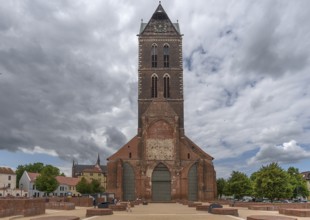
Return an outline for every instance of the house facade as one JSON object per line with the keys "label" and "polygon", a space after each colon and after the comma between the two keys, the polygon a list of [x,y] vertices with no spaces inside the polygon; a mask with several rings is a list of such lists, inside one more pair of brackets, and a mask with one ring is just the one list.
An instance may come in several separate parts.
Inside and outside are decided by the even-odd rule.
{"label": "house facade", "polygon": [[80,181],[83,176],[87,181],[91,182],[92,179],[98,180],[103,188],[106,190],[107,188],[107,170],[106,172],[107,167],[105,165],[101,165],[100,162],[100,158],[99,153],[95,164],[93,165],[81,165],[73,161],[72,168],[72,177],[80,178],[79,179]]}
{"label": "house facade", "polygon": [[[34,173],[25,171],[24,172],[20,179],[19,184],[21,187],[23,196],[28,197],[44,197],[46,193],[39,191],[36,187],[35,182],[37,177],[41,174],[37,173]],[[63,176],[57,176],[56,179],[59,185],[58,186],[56,190],[52,193],[49,195],[56,196],[80,196],[81,194],[76,191],[76,185],[78,184],[79,180],[78,178],[67,177]]]}
{"label": "house facade", "polygon": [[16,186],[16,175],[14,171],[10,168],[6,167],[0,167],[0,198],[1,196],[5,196],[14,195],[14,197],[16,193],[15,191],[17,187]]}
{"label": "house facade", "polygon": [[134,200],[138,198],[154,201],[166,201],[181,200],[202,201],[215,199],[217,194],[216,183],[216,175],[213,164],[213,157],[206,153],[185,134],[184,123],[183,71],[182,42],[182,35],[180,30],[179,23],[173,23],[170,19],[160,3],[148,23],[141,22],[138,38],[139,43],[138,72],[138,134],[107,159],[107,171],[108,175],[107,190],[121,200]]}
{"label": "house facade", "polygon": [[76,191],[76,185],[78,184],[79,180],[79,178],[75,178],[62,176],[57,176],[56,179],[59,185],[55,191],[53,193],[54,196],[60,196],[58,197],[69,196],[78,196],[82,195],[80,193]]}

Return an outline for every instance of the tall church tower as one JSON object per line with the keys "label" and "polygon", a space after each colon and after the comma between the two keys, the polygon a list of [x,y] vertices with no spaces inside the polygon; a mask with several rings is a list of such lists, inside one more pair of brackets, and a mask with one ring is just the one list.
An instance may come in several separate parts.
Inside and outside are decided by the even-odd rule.
{"label": "tall church tower", "polygon": [[138,35],[139,40],[138,85],[138,134],[118,151],[108,159],[108,181],[107,192],[114,192],[119,199],[126,200],[133,200],[138,197],[154,201],[168,201],[180,199],[197,200],[207,200],[216,198],[216,188],[215,173],[211,157],[185,136],[184,127],[183,80],[182,47],[182,36],[178,23],[172,23],[160,2],[148,23],[141,22],[140,31]]}

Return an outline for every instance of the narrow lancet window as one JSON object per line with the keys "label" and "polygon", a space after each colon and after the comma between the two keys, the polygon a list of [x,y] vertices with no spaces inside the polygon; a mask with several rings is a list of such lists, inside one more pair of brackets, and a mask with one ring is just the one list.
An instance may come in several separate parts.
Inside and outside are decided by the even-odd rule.
{"label": "narrow lancet window", "polygon": [[152,75],[152,82],[151,93],[151,97],[153,98],[157,98],[157,85],[158,77],[156,75]]}
{"label": "narrow lancet window", "polygon": [[158,45],[154,44],[152,46],[151,54],[152,64],[152,68],[156,68],[157,66],[157,46]]}
{"label": "narrow lancet window", "polygon": [[170,98],[170,89],[169,80],[170,78],[168,74],[165,74],[164,79],[164,98]]}
{"label": "narrow lancet window", "polygon": [[164,67],[167,68],[169,67],[169,47],[166,43],[164,46],[164,51],[163,49],[164,55]]}

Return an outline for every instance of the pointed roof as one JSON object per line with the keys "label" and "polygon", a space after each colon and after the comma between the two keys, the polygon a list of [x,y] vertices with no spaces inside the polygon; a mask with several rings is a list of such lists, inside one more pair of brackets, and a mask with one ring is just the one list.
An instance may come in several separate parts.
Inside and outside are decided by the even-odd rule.
{"label": "pointed roof", "polygon": [[164,9],[161,4],[161,1],[159,1],[159,4],[152,16],[148,23],[143,23],[143,20],[141,20],[140,30],[138,35],[144,34],[143,33],[150,24],[151,23],[158,22],[162,22],[162,21],[170,23],[172,28],[177,34],[181,35],[179,25],[178,23],[172,23]]}
{"label": "pointed roof", "polygon": [[159,2],[159,4],[157,8],[151,18],[153,19],[160,20],[169,19],[168,15],[166,13],[161,4],[161,2]]}
{"label": "pointed roof", "polygon": [[38,173],[28,172],[26,171],[30,179],[30,182],[34,182],[36,179],[40,174]]}
{"label": "pointed roof", "polygon": [[98,152],[98,155],[96,165],[98,165],[100,168],[100,157]]}

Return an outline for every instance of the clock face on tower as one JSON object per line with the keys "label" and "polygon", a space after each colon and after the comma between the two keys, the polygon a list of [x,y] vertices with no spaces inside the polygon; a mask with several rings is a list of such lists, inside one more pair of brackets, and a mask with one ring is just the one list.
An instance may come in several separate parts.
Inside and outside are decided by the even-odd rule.
{"label": "clock face on tower", "polygon": [[167,32],[167,24],[162,22],[157,22],[159,23],[155,23],[154,26],[154,31],[158,33],[162,33]]}

